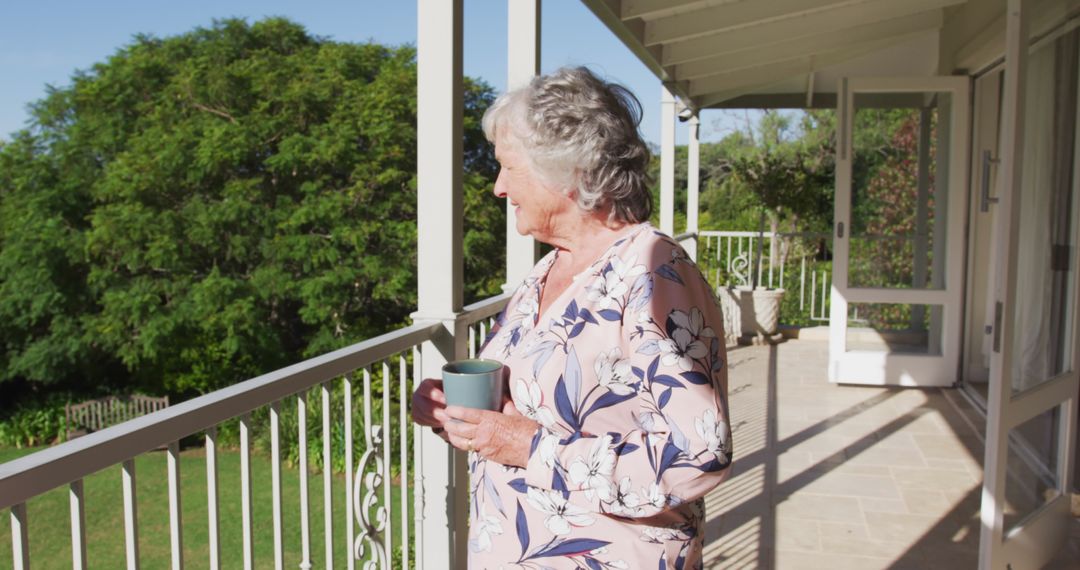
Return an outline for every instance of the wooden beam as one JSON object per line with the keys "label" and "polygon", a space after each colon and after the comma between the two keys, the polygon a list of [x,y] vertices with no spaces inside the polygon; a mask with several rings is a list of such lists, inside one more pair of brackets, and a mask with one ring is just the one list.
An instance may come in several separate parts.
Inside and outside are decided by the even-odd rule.
{"label": "wooden beam", "polygon": [[757,89],[812,72],[885,48],[902,40],[904,38],[888,38],[878,42],[840,51],[787,61],[747,70],[713,76],[702,80],[690,82],[690,93],[701,108],[750,93]]}
{"label": "wooden beam", "polygon": [[621,0],[581,0],[584,5],[610,30],[614,33],[619,40],[657,77],[671,89],[675,95],[688,104],[692,104],[686,88],[686,83],[677,81],[670,73],[670,69],[661,64],[662,49],[658,46],[652,47],[645,46],[642,40],[645,24],[640,20],[622,21],[619,16],[621,12]]}
{"label": "wooden beam", "polygon": [[842,11],[827,10],[779,20],[756,26],[744,27],[704,37],[663,45],[662,65],[667,66],[688,62],[730,52],[763,48],[780,41],[839,32],[855,27],[894,19],[939,9],[945,6],[963,3],[965,0],[874,0],[845,7]]}
{"label": "wooden beam", "polygon": [[620,15],[623,20],[638,18],[650,19],[669,16],[692,10],[696,10],[733,1],[734,0],[623,0]]}
{"label": "wooden beam", "polygon": [[746,69],[820,53],[825,53],[876,42],[885,38],[898,37],[933,29],[940,29],[944,22],[942,10],[937,10],[861,26],[838,32],[815,35],[771,44],[758,49],[728,53],[675,66],[674,75],[682,80],[693,80],[712,75]]}
{"label": "wooden beam", "polygon": [[648,46],[675,41],[682,41],[696,37],[715,34],[743,27],[758,25],[787,18],[797,17],[816,12],[829,11],[836,15],[839,10],[870,0],[778,0],[764,1],[759,0],[722,5],[689,11],[684,11],[675,15],[649,20],[646,26],[645,40]]}

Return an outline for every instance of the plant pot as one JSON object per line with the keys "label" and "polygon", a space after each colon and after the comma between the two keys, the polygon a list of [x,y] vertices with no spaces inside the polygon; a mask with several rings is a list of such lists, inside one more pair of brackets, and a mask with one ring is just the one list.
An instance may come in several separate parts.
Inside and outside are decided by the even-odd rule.
{"label": "plant pot", "polygon": [[778,330],[781,301],[785,291],[781,289],[768,289],[761,287],[754,290],[748,287],[729,287],[718,287],[718,294],[724,314],[725,334],[729,342],[744,343],[748,340],[758,342],[771,341],[779,337]]}

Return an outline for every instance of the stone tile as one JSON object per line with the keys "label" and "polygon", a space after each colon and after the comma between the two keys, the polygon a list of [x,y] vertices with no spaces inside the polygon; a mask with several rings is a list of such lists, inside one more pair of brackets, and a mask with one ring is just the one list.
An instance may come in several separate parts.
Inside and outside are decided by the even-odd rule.
{"label": "stone tile", "polygon": [[839,497],[801,493],[796,493],[779,502],[776,507],[777,518],[786,518],[810,520],[839,522],[862,521],[862,514],[858,499],[846,497]]}
{"label": "stone tile", "polygon": [[853,464],[864,465],[910,467],[923,467],[927,464],[919,450],[908,447],[891,447],[876,444],[871,447],[846,451],[848,461]]}
{"label": "stone tile", "polygon": [[871,538],[886,541],[905,541],[909,543],[916,542],[934,528],[939,519],[933,516],[899,513],[888,513],[869,511],[865,513],[867,527]]}
{"label": "stone tile", "polygon": [[903,500],[878,499],[866,498],[860,498],[859,502],[862,510],[868,512],[872,511],[886,513],[907,513],[907,508]]}
{"label": "stone tile", "polygon": [[902,488],[900,491],[908,512],[913,514],[944,515],[950,510],[953,502],[946,498],[945,494],[941,491],[935,490],[908,488]]}
{"label": "stone tile", "polygon": [[952,434],[940,435],[919,434],[915,432],[912,436],[919,449],[926,458],[953,459],[970,456],[969,449],[980,447],[977,442],[965,441],[958,436]]}
{"label": "stone tile", "polygon": [[860,475],[854,475],[839,473],[829,473],[808,482],[801,489],[810,493],[826,494],[840,496],[860,497],[886,499],[900,499],[901,495],[894,481],[891,477]]}
{"label": "stone tile", "polygon": [[877,558],[829,553],[814,553],[799,551],[777,550],[776,557],[776,570],[863,570],[920,568],[919,566],[886,558]]}
{"label": "stone tile", "polygon": [[978,483],[969,473],[950,470],[923,468],[891,467],[894,479],[901,488],[911,488],[959,492],[966,492],[974,485]]}
{"label": "stone tile", "polygon": [[860,523],[856,523],[818,522],[819,532],[823,540],[826,538],[838,538],[850,540],[859,540],[868,539],[869,535],[864,524]]}
{"label": "stone tile", "polygon": [[822,537],[822,546],[824,552],[849,555],[865,556],[875,558],[883,558],[894,560],[902,557],[915,547],[907,541],[891,541],[871,539],[853,540],[841,537]]}
{"label": "stone tile", "polygon": [[817,522],[808,520],[782,517],[776,517],[776,548],[789,550],[822,551],[822,542]]}

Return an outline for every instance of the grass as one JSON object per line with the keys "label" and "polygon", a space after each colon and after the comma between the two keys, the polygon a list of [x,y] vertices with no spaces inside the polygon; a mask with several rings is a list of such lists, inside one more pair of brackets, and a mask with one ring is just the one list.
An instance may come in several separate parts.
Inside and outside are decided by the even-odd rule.
{"label": "grass", "polygon": [[[121,466],[114,466],[84,479],[88,565],[92,568],[125,568]],[[166,453],[158,451],[136,457],[136,481],[140,561],[143,568],[168,568],[171,558]],[[31,561],[34,568],[62,568],[71,566],[70,516],[67,486],[31,499],[27,504]],[[208,523],[205,456],[201,447],[181,452],[181,496],[184,563],[187,568],[209,568]],[[240,454],[236,451],[218,451],[219,524],[221,568],[240,568],[243,562],[240,485]],[[272,567],[274,542],[270,458],[254,452],[251,457],[254,552],[256,568]],[[283,549],[285,567],[298,568],[302,559],[298,469],[282,466]],[[312,567],[324,567],[324,521],[322,474],[309,474],[310,533]],[[345,475],[334,474],[332,485],[334,567],[344,568],[352,541],[345,536]],[[11,565],[10,518],[6,512],[0,518],[0,570]],[[396,549],[400,541],[401,491],[396,485],[392,491],[393,536]],[[0,448],[0,464],[38,450]]]}

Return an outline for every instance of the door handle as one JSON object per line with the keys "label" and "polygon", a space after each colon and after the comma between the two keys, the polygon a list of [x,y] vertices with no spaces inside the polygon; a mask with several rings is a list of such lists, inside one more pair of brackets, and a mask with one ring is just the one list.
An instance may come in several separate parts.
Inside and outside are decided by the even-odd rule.
{"label": "door handle", "polygon": [[992,158],[991,150],[984,150],[982,155],[981,170],[981,199],[980,212],[989,212],[989,205],[993,203],[998,203],[999,199],[995,197],[990,197],[990,177],[991,165],[999,163],[1001,160]]}

